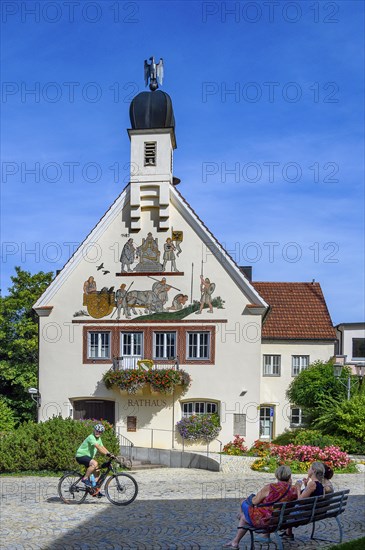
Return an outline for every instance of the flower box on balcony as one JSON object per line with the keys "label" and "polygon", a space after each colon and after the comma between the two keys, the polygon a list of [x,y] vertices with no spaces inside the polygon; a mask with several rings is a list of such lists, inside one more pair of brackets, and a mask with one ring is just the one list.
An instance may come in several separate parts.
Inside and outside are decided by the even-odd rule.
{"label": "flower box on balcony", "polygon": [[150,369],[147,371],[140,369],[127,369],[115,371],[112,368],[103,375],[103,381],[108,389],[115,388],[120,390],[123,394],[135,395],[144,389],[157,395],[166,394],[171,394],[176,390],[182,392],[186,392],[191,382],[190,375],[182,370],[175,370],[176,369]]}

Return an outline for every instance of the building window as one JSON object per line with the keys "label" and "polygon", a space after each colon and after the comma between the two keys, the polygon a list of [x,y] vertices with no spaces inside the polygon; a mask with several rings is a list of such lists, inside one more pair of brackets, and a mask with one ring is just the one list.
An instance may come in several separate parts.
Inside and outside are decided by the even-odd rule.
{"label": "building window", "polygon": [[263,375],[266,376],[280,376],[281,359],[281,355],[264,355],[263,358]]}
{"label": "building window", "polygon": [[144,165],[147,166],[156,166],[156,155],[157,143],[155,142],[145,142],[144,145]]}
{"label": "building window", "polygon": [[193,415],[211,414],[218,413],[218,402],[207,402],[204,401],[200,402],[186,402],[182,403],[182,417],[189,417]]}
{"label": "building window", "polygon": [[292,356],[292,376],[296,376],[301,372],[307,368],[308,368],[309,364],[309,356],[303,356],[295,355],[297,356]]}
{"label": "building window", "polygon": [[189,332],[187,335],[187,359],[209,359],[210,353],[210,332]]}
{"label": "building window", "polygon": [[293,427],[300,426],[303,424],[303,420],[302,409],[295,407],[291,407],[290,410],[290,426]]}
{"label": "building window", "polygon": [[121,332],[121,356],[123,359],[123,368],[135,368],[137,365],[137,361],[143,357],[143,332]]}
{"label": "building window", "polygon": [[155,332],[154,335],[154,359],[168,359],[175,358],[176,354],[176,332]]}
{"label": "building window", "polygon": [[265,438],[269,438],[271,441],[273,434],[274,408],[269,406],[260,406],[260,437]]}
{"label": "building window", "polygon": [[88,332],[88,358],[93,359],[105,359],[110,358],[110,332]]}
{"label": "building window", "polygon": [[240,414],[234,413],[233,416],[233,433],[235,437],[237,435],[245,437],[246,435],[246,415],[244,414]]}
{"label": "building window", "polygon": [[365,359],[365,338],[353,338],[352,341],[352,359]]}

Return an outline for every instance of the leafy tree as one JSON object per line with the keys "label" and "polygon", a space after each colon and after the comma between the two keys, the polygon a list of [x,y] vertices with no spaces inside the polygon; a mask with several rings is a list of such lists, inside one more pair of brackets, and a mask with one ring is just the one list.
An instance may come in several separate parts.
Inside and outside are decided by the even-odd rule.
{"label": "leafy tree", "polygon": [[[304,410],[306,419],[309,424],[319,416],[324,400],[329,397],[339,400],[345,399],[346,395],[346,388],[341,382],[334,377],[332,360],[326,363],[317,361],[304,370],[293,380],[288,389],[286,394],[291,403],[296,405]],[[350,372],[347,368],[344,368],[341,374],[341,381],[346,384],[347,378]]]}
{"label": "leafy tree", "polygon": [[13,284],[9,289],[9,295],[0,298],[0,392],[6,404],[12,411],[14,420],[18,424],[24,421],[34,418],[34,403],[27,392],[28,388],[37,385],[38,353],[38,321],[36,312],[32,310],[32,306],[52,281],[53,273],[40,272],[34,275],[16,266],[16,275],[11,278]]}

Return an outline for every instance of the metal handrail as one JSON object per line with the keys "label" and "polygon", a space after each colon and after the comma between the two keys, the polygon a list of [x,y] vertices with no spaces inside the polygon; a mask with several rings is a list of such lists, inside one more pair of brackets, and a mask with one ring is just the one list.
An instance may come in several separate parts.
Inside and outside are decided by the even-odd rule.
{"label": "metal handrail", "polygon": [[126,448],[127,454],[129,459],[131,459],[132,455],[132,448],[134,447],[134,443],[122,434],[120,433],[120,429],[118,426],[115,431],[116,434],[119,440],[119,442],[120,446]]}

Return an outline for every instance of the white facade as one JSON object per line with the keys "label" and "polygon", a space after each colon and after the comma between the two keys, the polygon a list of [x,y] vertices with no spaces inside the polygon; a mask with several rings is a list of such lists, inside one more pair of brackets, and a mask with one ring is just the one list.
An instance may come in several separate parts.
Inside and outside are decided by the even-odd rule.
{"label": "white facade", "polygon": [[[334,353],[333,342],[305,341],[261,342],[262,319],[269,306],[177,191],[172,174],[175,135],[173,128],[128,130],[131,141],[131,181],[34,306],[39,316],[40,346],[39,371],[39,389],[42,399],[39,414],[40,422],[58,414],[80,418],[101,415],[115,424],[119,433],[140,446],[160,448],[181,448],[183,442],[175,429],[176,422],[188,414],[217,411],[223,426],[218,439],[209,448],[216,451],[237,434],[244,436],[248,445],[261,436],[268,436],[262,412],[269,411],[270,436],[279,434],[289,423],[285,391],[292,379],[292,356],[307,356],[310,362],[318,359],[326,361]],[[173,395],[156,394],[146,387],[135,395],[105,387],[102,375],[112,368],[114,357],[122,357],[124,366],[135,366],[138,359],[152,359],[156,366],[171,366],[171,357],[178,358],[179,368],[191,374],[192,384],[183,396],[177,389]],[[264,356],[280,355],[280,376],[263,376]],[[155,290],[156,284],[171,286],[167,291]],[[200,450],[200,443],[189,447]]]}
{"label": "white facade", "polygon": [[[316,361],[327,362],[334,354],[334,343],[322,341],[315,342],[291,341],[264,341],[262,345],[261,383],[260,402],[262,409],[266,406],[274,409],[274,416],[270,426],[261,418],[261,429],[263,438],[274,438],[289,427],[296,427],[301,425],[301,411],[289,402],[286,396],[286,390],[297,374],[307,366]],[[267,361],[265,357],[273,357],[280,358],[275,361]],[[274,369],[270,372],[270,364],[274,364]]]}

